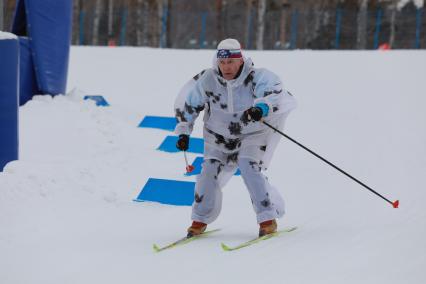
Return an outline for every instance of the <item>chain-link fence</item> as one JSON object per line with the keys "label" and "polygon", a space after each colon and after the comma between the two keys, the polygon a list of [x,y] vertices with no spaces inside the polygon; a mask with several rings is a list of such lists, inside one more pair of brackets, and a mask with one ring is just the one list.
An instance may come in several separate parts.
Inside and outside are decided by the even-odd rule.
{"label": "chain-link fence", "polygon": [[[184,9],[167,5],[151,4],[141,1],[140,10],[126,5],[116,5],[111,9],[96,9],[95,5],[74,9],[73,33],[72,44],[77,45],[98,45],[143,46],[171,48],[214,48],[221,39],[231,37],[239,39],[245,49],[375,49],[382,47],[397,49],[426,48],[426,22],[423,18],[423,8],[410,5],[401,10],[377,6],[363,12],[359,9],[340,6],[330,9],[307,9],[285,8],[267,11],[261,15],[257,6],[246,6],[243,1],[232,9],[225,9],[219,13],[211,9]],[[10,27],[13,12],[6,8],[5,27]]]}

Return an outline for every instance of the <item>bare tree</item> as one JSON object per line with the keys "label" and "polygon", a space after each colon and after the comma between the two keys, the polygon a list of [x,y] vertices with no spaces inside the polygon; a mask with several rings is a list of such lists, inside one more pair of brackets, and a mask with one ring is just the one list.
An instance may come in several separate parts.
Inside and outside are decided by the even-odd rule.
{"label": "bare tree", "polygon": [[167,7],[167,1],[165,0],[157,0],[157,8],[158,14],[157,29],[158,41],[157,46],[159,47],[163,47],[162,44],[162,42],[166,42],[165,39],[166,34],[163,34],[163,21],[165,16],[167,16],[164,13],[165,7]]}
{"label": "bare tree", "polygon": [[280,44],[281,48],[285,47],[287,39],[286,37],[287,25],[287,21],[289,13],[290,5],[289,1],[287,0],[282,0],[281,12],[280,21]]}
{"label": "bare tree", "polygon": [[0,31],[4,30],[3,29],[4,23],[4,11],[3,0],[0,0]]}
{"label": "bare tree", "polygon": [[312,40],[318,38],[322,24],[322,20],[324,17],[324,8],[321,3],[317,4],[317,6],[315,10],[314,8],[313,23],[313,27],[311,27],[311,31],[310,40]]}
{"label": "bare tree", "polygon": [[142,45],[144,46],[148,46],[149,44],[149,26],[150,22],[149,19],[150,15],[149,10],[149,5],[148,0],[144,0],[146,1],[143,1],[143,7],[142,11],[143,17],[142,15],[143,20],[142,29]]}
{"label": "bare tree", "polygon": [[392,2],[390,6],[389,7],[391,10],[390,27],[389,44],[390,48],[393,48],[395,39],[395,32],[396,16],[398,0],[392,0]]}
{"label": "bare tree", "polygon": [[143,44],[143,32],[142,28],[143,24],[143,4],[144,0],[137,0],[136,13],[137,17],[136,24],[137,22],[136,33],[136,40],[137,38],[136,45],[138,46],[142,46]]}
{"label": "bare tree", "polygon": [[148,22],[149,27],[148,34],[148,45],[154,47],[158,47],[159,45],[161,23],[161,14],[160,9],[162,8],[161,1],[162,0],[154,0],[149,2],[148,5],[148,14],[150,18]]}
{"label": "bare tree", "polygon": [[265,22],[266,4],[266,0],[259,0],[258,5],[258,23],[257,34],[256,47],[258,50],[262,50],[264,49],[263,42],[264,38]]}
{"label": "bare tree", "polygon": [[99,39],[100,21],[102,16],[103,6],[103,1],[101,0],[96,0],[95,4],[93,20],[93,30],[92,41],[92,45],[98,45],[99,43]]}
{"label": "bare tree", "polygon": [[245,40],[246,38],[245,44],[245,48],[249,48],[250,46],[250,40],[251,28],[252,28],[250,24],[251,19],[252,7],[253,0],[246,0],[246,21],[245,27],[246,25],[245,36]]}
{"label": "bare tree", "polygon": [[359,0],[360,6],[358,14],[357,33],[357,49],[365,49],[366,47],[367,33],[367,16],[368,0]]}
{"label": "bare tree", "polygon": [[108,37],[111,38],[113,34],[113,30],[114,10],[114,4],[113,0],[109,0],[108,3]]}
{"label": "bare tree", "polygon": [[[78,45],[76,44],[81,44],[80,41],[79,37],[80,23],[80,1],[78,0],[74,0],[73,3],[73,33],[72,38],[74,39],[73,44]],[[0,0],[1,3],[2,0]]]}
{"label": "bare tree", "polygon": [[215,40],[216,42],[221,40],[223,36],[223,17],[224,5],[226,5],[226,0],[224,4],[223,1],[224,0],[217,0],[215,1],[216,25],[216,31]]}

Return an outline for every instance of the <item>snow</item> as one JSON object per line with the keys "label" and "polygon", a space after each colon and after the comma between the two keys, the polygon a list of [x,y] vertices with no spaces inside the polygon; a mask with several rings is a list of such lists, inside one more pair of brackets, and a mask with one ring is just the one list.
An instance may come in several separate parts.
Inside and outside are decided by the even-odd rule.
{"label": "snow", "polygon": [[[254,61],[256,66],[269,68],[279,74],[287,87],[297,98],[299,106],[288,119],[285,133],[344,169],[391,200],[401,200],[400,209],[395,208],[289,141],[282,140],[273,159],[268,175],[286,199],[287,213],[279,222],[280,227],[299,226],[296,231],[236,252],[222,252],[220,242],[235,245],[256,235],[257,226],[248,195],[240,177],[234,177],[224,189],[223,209],[220,218],[209,227],[222,229],[218,233],[185,246],[156,254],[152,250],[152,243],[163,245],[182,236],[190,222],[190,208],[133,202],[149,177],[193,181],[195,177],[184,177],[184,155],[166,153],[155,150],[169,132],[136,127],[145,115],[173,116],[173,100],[179,89],[189,78],[210,65],[213,51],[192,51],[134,48],[71,47],[69,93],[64,96],[38,96],[20,108],[20,160],[9,163],[0,175],[0,283],[14,284],[23,283],[257,283],[426,283],[426,205],[426,176],[425,87],[423,83],[426,63],[426,51],[323,51],[265,52],[245,51]],[[104,95],[111,107],[96,107],[94,102],[83,100],[84,95]],[[201,125],[197,123],[194,136],[201,137]]]}
{"label": "snow", "polygon": [[7,32],[0,31],[0,40],[15,39],[17,39],[17,36],[11,33]]}

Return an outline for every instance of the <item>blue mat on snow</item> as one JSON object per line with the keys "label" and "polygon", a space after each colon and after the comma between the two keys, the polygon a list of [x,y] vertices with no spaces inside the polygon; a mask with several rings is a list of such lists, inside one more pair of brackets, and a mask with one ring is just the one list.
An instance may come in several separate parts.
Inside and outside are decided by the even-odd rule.
{"label": "blue mat on snow", "polygon": [[[203,161],[204,161],[203,157],[198,157],[193,161],[192,166],[194,166],[194,170],[190,173],[185,173],[186,177],[187,176],[197,175],[201,173],[202,165]],[[234,175],[238,176],[242,174],[241,173],[239,169],[238,169]]]}
{"label": "blue mat on snow", "polygon": [[[178,139],[178,136],[167,136],[162,143],[157,149],[162,151],[174,153],[177,152],[182,152],[176,148],[176,143]],[[194,138],[190,137],[189,148],[187,151],[188,152],[194,153],[203,154],[204,150],[204,140],[201,138]]]}
{"label": "blue mat on snow", "polygon": [[141,123],[140,123],[138,127],[145,128],[153,128],[171,131],[174,131],[175,128],[177,123],[175,117],[170,117],[150,116],[145,116]]}
{"label": "blue mat on snow", "polygon": [[147,201],[158,202],[164,204],[184,206],[191,206],[194,200],[194,193],[195,183],[191,182],[171,180],[150,178],[147,182],[139,195],[135,201]]}
{"label": "blue mat on snow", "polygon": [[96,105],[99,106],[109,106],[109,104],[105,99],[103,96],[99,95],[89,95],[84,97],[84,100],[91,100],[95,101]]}

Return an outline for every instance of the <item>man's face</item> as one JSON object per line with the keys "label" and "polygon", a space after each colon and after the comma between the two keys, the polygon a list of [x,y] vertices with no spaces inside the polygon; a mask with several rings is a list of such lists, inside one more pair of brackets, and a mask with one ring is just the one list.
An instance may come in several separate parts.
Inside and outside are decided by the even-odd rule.
{"label": "man's face", "polygon": [[218,60],[218,64],[219,68],[222,73],[223,77],[227,80],[231,80],[234,79],[243,63],[243,59],[241,58],[224,58]]}

